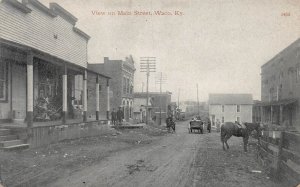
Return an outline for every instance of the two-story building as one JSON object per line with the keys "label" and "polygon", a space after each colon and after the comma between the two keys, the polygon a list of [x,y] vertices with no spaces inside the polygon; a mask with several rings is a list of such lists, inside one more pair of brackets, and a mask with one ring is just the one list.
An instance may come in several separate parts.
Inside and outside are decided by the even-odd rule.
{"label": "two-story building", "polygon": [[289,46],[275,56],[261,67],[261,102],[256,103],[256,114],[257,118],[261,120],[261,122],[287,126],[290,127],[294,127],[300,130],[300,111],[299,107],[300,91],[300,39],[298,39]]}
{"label": "two-story building", "polygon": [[104,57],[104,63],[88,64],[89,68],[99,73],[104,74],[112,78],[110,81],[111,82],[110,91],[111,89],[110,95],[111,99],[110,106],[111,110],[113,107],[116,111],[120,106],[123,108],[125,121],[128,121],[133,118],[133,102],[134,80],[134,76],[135,70],[134,61],[131,55],[124,60],[111,60],[107,57]]}
{"label": "two-story building", "polygon": [[209,116],[212,123],[212,126],[216,127],[216,122],[218,121],[222,124],[225,122],[233,122],[237,121],[241,123],[246,122],[252,122],[252,108],[253,102],[252,95],[250,94],[209,94]]}
{"label": "two-story building", "polygon": [[[17,123],[26,121],[28,126],[32,126],[34,121],[47,121],[51,120],[56,121],[62,119],[63,124],[70,119],[87,120],[89,113],[99,119],[99,93],[97,92],[99,81],[107,82],[107,87],[109,77],[92,71],[87,69],[87,47],[90,37],[85,33],[76,27],[77,18],[58,4],[51,2],[49,8],[44,5],[37,0],[25,0],[21,1],[13,0],[2,0],[0,3],[0,98],[0,122],[5,123],[12,122]],[[88,97],[87,91],[91,86],[94,93],[94,97]],[[93,84],[88,84],[88,76],[92,79]]]}

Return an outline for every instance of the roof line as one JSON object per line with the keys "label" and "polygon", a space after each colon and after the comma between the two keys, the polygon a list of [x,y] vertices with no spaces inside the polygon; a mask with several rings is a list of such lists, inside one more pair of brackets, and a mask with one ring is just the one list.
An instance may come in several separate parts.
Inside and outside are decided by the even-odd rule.
{"label": "roof line", "polygon": [[83,37],[87,40],[91,39],[90,38],[90,36],[78,28],[74,26],[73,29],[73,31]]}
{"label": "roof line", "polygon": [[50,3],[49,5],[51,10],[58,14],[59,15],[67,21],[73,25],[75,25],[75,23],[79,20],[76,17],[59,5],[60,4],[54,3]]}
{"label": "roof line", "polygon": [[109,79],[113,79],[110,77],[105,75],[94,71],[90,69],[86,68],[87,71],[98,75],[105,78]]}
{"label": "roof line", "polygon": [[52,17],[56,17],[57,15],[55,12],[44,5],[37,0],[26,0],[28,2],[24,2],[26,1],[24,0],[22,1],[26,4],[30,3],[36,7],[40,10]]}
{"label": "roof line", "polygon": [[268,61],[261,66],[261,68],[262,68],[273,61],[277,58],[281,56],[281,55],[287,51],[287,49],[294,45],[298,42],[300,42],[300,38],[297,39],[293,42],[278,53]]}
{"label": "roof line", "polygon": [[18,9],[24,13],[30,13],[32,10],[25,5],[24,3],[20,3],[19,1],[15,0],[4,0],[1,2],[4,2],[8,3],[14,7]]}

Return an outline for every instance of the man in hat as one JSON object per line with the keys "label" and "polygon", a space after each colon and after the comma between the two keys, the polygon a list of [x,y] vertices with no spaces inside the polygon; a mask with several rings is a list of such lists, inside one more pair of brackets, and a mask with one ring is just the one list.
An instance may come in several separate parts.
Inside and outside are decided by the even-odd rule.
{"label": "man in hat", "polygon": [[117,118],[117,114],[115,110],[115,109],[114,107],[112,113],[111,111],[111,116],[112,124],[115,125],[116,125]]}
{"label": "man in hat", "polygon": [[124,114],[122,110],[121,111],[121,107],[120,106],[117,112],[117,116],[118,124],[121,125],[122,123],[123,118],[124,120]]}

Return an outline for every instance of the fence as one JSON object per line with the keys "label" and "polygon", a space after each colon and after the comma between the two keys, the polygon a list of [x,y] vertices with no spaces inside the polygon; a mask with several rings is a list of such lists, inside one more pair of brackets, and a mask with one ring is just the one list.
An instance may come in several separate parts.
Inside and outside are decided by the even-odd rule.
{"label": "fence", "polygon": [[294,186],[298,185],[300,182],[300,138],[300,134],[292,132],[271,130],[262,131],[262,137],[259,142],[258,147],[258,152],[257,157],[259,161],[265,168],[270,175],[276,179],[287,182],[289,185]]}

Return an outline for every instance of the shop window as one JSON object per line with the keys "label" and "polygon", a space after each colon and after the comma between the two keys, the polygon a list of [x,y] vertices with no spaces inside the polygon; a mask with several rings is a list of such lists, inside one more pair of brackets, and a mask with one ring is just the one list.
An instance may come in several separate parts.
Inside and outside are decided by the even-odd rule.
{"label": "shop window", "polygon": [[7,94],[8,88],[7,90],[8,84],[8,72],[7,63],[5,62],[0,62],[0,102],[6,102],[7,100],[7,95],[8,93]]}
{"label": "shop window", "polygon": [[240,123],[240,117],[237,117],[237,122]]}
{"label": "shop window", "polygon": [[240,105],[237,105],[237,112],[240,112]]}
{"label": "shop window", "polygon": [[55,86],[53,82],[48,80],[44,82],[40,82],[39,85],[39,97],[42,98],[48,98],[46,97],[50,98],[54,97],[55,93]]}
{"label": "shop window", "polygon": [[81,75],[75,75],[74,84],[74,105],[82,105],[83,95],[83,76]]}
{"label": "shop window", "polygon": [[224,112],[225,108],[224,104],[223,106],[222,104],[222,112]]}
{"label": "shop window", "polygon": [[225,121],[224,115],[222,118],[222,123],[226,122]]}

